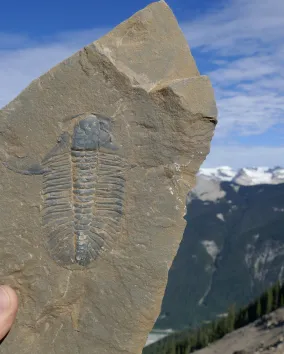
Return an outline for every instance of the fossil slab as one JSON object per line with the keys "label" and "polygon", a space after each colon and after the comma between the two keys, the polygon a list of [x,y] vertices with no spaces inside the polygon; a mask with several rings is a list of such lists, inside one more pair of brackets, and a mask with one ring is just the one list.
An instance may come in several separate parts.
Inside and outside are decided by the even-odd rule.
{"label": "fossil slab", "polygon": [[208,152],[216,121],[217,112],[212,88],[208,77],[200,76],[185,39],[172,12],[163,0],[152,4],[137,13],[100,39],[87,46],[34,81],[14,100],[0,111],[0,167],[1,171],[0,232],[0,282],[12,285],[19,294],[20,308],[15,326],[1,345],[1,353],[63,353],[134,354],[141,352],[159,311],[167,280],[167,275],[183,234],[186,194],[195,184],[195,175]]}

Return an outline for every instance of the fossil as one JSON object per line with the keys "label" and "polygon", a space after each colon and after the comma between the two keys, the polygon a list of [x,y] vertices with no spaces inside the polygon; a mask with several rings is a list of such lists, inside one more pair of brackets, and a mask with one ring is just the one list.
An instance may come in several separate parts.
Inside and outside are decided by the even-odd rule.
{"label": "fossil", "polygon": [[110,119],[97,114],[90,114],[75,124],[72,136],[66,131],[60,137],[55,147],[46,155],[41,164],[33,164],[25,169],[18,169],[5,162],[5,166],[15,172],[28,175],[43,174],[42,201],[43,199],[42,217],[47,249],[51,257],[58,263],[64,266],[76,263],[86,267],[91,261],[95,260],[103,249],[112,247],[120,232],[124,206],[124,194],[125,182],[124,173],[126,164],[124,158],[118,154],[119,147],[114,143],[111,131],[111,123]]}

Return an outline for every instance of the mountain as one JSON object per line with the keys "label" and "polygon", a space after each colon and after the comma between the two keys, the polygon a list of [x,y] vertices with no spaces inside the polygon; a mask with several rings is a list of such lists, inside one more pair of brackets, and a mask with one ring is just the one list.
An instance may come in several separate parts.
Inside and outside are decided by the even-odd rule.
{"label": "mountain", "polygon": [[185,327],[199,325],[204,321],[212,319],[225,313],[230,305],[244,306],[278,280],[284,280],[284,169],[279,167],[271,169],[267,168],[244,168],[236,171],[229,167],[220,167],[213,169],[201,169],[197,179],[197,184],[195,188],[188,196],[187,213],[186,218],[187,224],[180,247],[169,272],[169,276],[161,311],[154,328],[158,330],[173,329],[181,329]]}
{"label": "mountain", "polygon": [[283,334],[284,328],[284,308],[281,308],[265,316],[251,324],[248,325],[229,334],[220,340],[201,350],[193,352],[193,354],[260,354],[258,353],[267,354],[284,354],[284,338]]}
{"label": "mountain", "polygon": [[199,176],[219,181],[223,181],[232,182],[241,185],[246,185],[273,184],[278,184],[284,182],[284,168],[279,167],[271,168],[264,167],[248,168],[244,168],[237,170],[235,170],[227,166],[222,167],[214,168],[200,168]]}

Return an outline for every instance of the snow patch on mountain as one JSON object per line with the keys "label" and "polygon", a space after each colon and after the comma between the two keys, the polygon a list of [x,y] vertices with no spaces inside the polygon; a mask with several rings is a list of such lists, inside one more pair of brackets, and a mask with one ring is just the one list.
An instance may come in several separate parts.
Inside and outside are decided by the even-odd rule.
{"label": "snow patch on mountain", "polygon": [[201,242],[204,247],[206,251],[212,258],[213,262],[215,262],[216,258],[220,252],[220,251],[215,241],[211,240],[203,240]]}
{"label": "snow patch on mountain", "polygon": [[203,201],[203,202],[207,201],[211,201],[215,202],[215,201],[223,198],[226,196],[226,192],[222,190],[220,185],[220,181],[210,178],[204,177],[206,178],[202,177],[201,178],[197,178],[197,182],[194,189],[188,194],[187,199],[187,204],[189,203],[191,199],[197,198]]}
{"label": "snow patch on mountain", "polygon": [[223,166],[215,168],[200,168],[198,175],[212,180],[232,182],[239,185],[243,185],[250,186],[248,185],[271,184],[275,184],[284,183],[284,168],[278,167],[273,168],[263,167],[242,168],[238,170],[236,170],[228,166]]}
{"label": "snow patch on mountain", "polygon": [[199,175],[200,175],[211,178],[224,181],[232,181],[235,176],[237,172],[235,170],[228,166],[220,166],[222,167],[210,168],[200,168],[198,176]]}
{"label": "snow patch on mountain", "polygon": [[165,337],[172,333],[174,331],[171,329],[161,330],[153,329],[150,334],[149,334],[146,342],[145,347],[159,340],[160,340]]}
{"label": "snow patch on mountain", "polygon": [[218,213],[217,215],[216,213],[216,217],[222,221],[225,222],[224,215],[222,213]]}

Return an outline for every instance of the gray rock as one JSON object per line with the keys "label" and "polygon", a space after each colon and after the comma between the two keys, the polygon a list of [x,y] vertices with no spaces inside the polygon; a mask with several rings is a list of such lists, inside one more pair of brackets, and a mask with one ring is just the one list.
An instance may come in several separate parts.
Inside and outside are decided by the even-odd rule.
{"label": "gray rock", "polygon": [[73,353],[125,354],[141,352],[147,337],[159,313],[170,267],[181,240],[185,224],[184,218],[186,193],[194,186],[196,173],[208,153],[217,115],[212,87],[207,77],[200,76],[187,44],[173,14],[165,2],[161,1],[150,5],[97,41],[87,46],[34,81],[14,100],[0,111],[1,217],[0,281],[15,288],[19,294],[20,306],[16,324],[1,345],[1,353]]}

